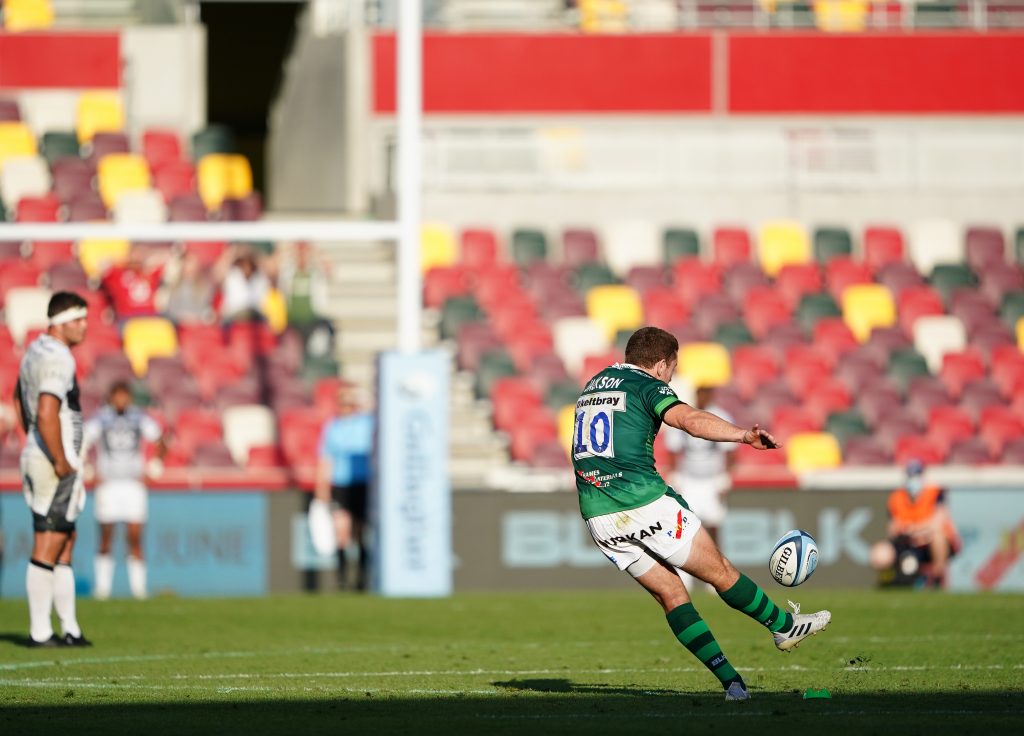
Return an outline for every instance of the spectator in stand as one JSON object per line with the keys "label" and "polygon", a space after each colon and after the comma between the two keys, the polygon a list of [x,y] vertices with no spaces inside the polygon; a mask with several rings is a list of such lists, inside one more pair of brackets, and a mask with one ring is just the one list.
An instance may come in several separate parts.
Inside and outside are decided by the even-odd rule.
{"label": "spectator in stand", "polygon": [[333,326],[325,317],[330,266],[326,259],[316,258],[316,252],[308,242],[297,242],[291,252],[291,257],[283,261],[278,272],[278,286],[285,297],[289,327],[294,329],[302,336],[307,354],[319,356],[333,354]]}
{"label": "spectator in stand", "polygon": [[906,467],[907,478],[904,486],[893,491],[888,499],[889,522],[887,539],[875,544],[870,551],[870,563],[880,573],[879,580],[882,585],[944,588],[949,561],[960,549],[961,541],[945,501],[943,489],[933,484],[924,484],[924,465],[918,460],[911,460]]}
{"label": "spectator in stand", "polygon": [[222,286],[221,317],[223,322],[248,321],[260,321],[264,319],[263,304],[271,288],[271,283],[268,277],[260,268],[254,253],[248,248],[237,246],[231,252],[233,256],[233,262],[223,279]]}
{"label": "spectator in stand", "polygon": [[102,279],[101,287],[107,294],[118,320],[157,314],[159,310],[156,305],[157,292],[161,285],[167,257],[166,249],[157,249],[147,256],[143,248],[136,244],[132,244],[128,259],[124,264],[113,266],[107,270]]}
{"label": "spectator in stand", "polygon": [[165,311],[168,317],[177,323],[202,322],[212,322],[214,317],[213,303],[216,287],[213,279],[208,272],[203,269],[202,262],[196,254],[187,252],[181,258],[177,274],[171,279],[166,291],[166,302]]}

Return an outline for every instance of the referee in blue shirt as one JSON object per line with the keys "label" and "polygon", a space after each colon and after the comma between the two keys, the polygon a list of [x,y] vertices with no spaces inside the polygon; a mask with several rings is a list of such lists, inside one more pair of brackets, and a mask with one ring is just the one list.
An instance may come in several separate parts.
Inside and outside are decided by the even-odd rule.
{"label": "referee in blue shirt", "polygon": [[339,393],[337,415],[325,424],[320,435],[315,495],[322,501],[331,502],[336,529],[339,588],[346,589],[348,581],[346,549],[353,540],[359,547],[357,590],[366,589],[368,554],[363,542],[367,511],[368,485],[375,423],[373,415],[362,406],[357,390],[351,386],[343,386]]}

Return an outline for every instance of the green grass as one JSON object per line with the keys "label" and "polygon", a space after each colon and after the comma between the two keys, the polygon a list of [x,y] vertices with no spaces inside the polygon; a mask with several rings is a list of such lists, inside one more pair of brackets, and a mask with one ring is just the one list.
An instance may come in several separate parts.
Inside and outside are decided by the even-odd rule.
{"label": "green grass", "polygon": [[[406,601],[348,595],[231,600],[80,601],[79,617],[96,646],[87,650],[31,650],[22,646],[27,617],[24,601],[0,600],[0,734],[68,733],[309,733],[325,727],[332,733],[486,734],[713,733],[940,734],[1024,732],[1024,596],[797,591],[806,611],[828,606],[834,613],[830,628],[789,655],[776,651],[764,629],[707,594],[695,600],[728,656],[752,688],[749,703],[726,703],[716,681],[673,638],[655,603],[639,591],[512,594],[463,594],[447,600]],[[800,696],[809,687],[830,689],[833,699],[804,701]],[[787,596],[778,589],[769,592],[782,604]]]}

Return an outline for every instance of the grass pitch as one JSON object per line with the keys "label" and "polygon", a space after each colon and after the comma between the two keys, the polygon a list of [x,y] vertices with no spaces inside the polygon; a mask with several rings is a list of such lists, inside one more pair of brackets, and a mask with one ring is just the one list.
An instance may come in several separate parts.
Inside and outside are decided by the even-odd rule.
{"label": "grass pitch", "polygon": [[[28,625],[24,601],[0,600],[0,734],[223,733],[347,733],[460,734],[743,733],[911,734],[1024,733],[1024,596],[910,593],[794,591],[807,612],[828,606],[834,613],[831,627],[787,655],[776,651],[766,630],[707,594],[694,601],[751,689],[751,701],[727,704],[715,679],[673,638],[655,603],[639,591],[460,595],[448,600],[388,600],[351,595],[225,600],[80,601],[78,618],[97,645],[90,649],[30,650],[21,645]],[[802,693],[808,688],[829,688],[832,700],[802,700]],[[768,590],[778,603],[785,603],[786,591]]]}

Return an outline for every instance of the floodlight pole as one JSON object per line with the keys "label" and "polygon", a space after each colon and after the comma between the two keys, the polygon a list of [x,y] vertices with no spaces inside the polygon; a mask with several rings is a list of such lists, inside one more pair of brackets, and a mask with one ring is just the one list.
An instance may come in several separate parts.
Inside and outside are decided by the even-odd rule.
{"label": "floodlight pole", "polygon": [[398,348],[403,352],[410,353],[418,351],[421,345],[421,301],[422,283],[420,265],[421,172],[422,76],[422,0],[398,0],[399,9],[397,39],[398,69],[397,129],[398,157],[398,217],[399,233],[397,253],[398,319]]}

